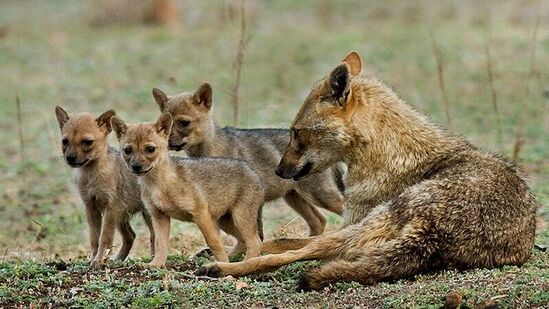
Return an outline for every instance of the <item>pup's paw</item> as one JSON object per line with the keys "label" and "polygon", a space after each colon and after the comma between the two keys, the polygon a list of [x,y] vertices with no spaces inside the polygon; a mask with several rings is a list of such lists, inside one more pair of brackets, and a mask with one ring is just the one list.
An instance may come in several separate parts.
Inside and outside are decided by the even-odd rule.
{"label": "pup's paw", "polygon": [[194,256],[195,259],[200,258],[207,258],[209,259],[213,257],[213,253],[211,249],[210,248],[206,248],[196,253]]}
{"label": "pup's paw", "polygon": [[147,264],[144,264],[147,268],[152,269],[158,269],[165,268],[165,263],[155,262],[153,259],[153,261]]}
{"label": "pup's paw", "polygon": [[97,270],[103,268],[103,262],[99,259],[95,259],[90,262],[90,268]]}
{"label": "pup's paw", "polygon": [[216,278],[221,276],[221,270],[216,263],[212,263],[204,266],[202,266],[195,271],[194,275],[199,276],[207,276]]}

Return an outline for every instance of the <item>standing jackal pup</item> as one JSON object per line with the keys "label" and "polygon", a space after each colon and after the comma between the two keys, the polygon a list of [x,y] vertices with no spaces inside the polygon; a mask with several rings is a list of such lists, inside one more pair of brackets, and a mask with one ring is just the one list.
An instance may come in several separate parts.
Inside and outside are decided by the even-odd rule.
{"label": "standing jackal pup", "polygon": [[262,237],[261,210],[264,192],[257,175],[242,161],[223,158],[207,158],[197,159],[168,157],[168,138],[173,122],[170,114],[165,113],[161,115],[156,123],[143,123],[127,125],[117,117],[111,118],[111,123],[120,143],[123,158],[130,170],[139,176],[142,197],[151,215],[156,234],[156,254],[150,266],[163,267],[167,257],[170,222],[170,218],[196,223],[202,233],[216,260],[228,262],[228,258],[219,234],[219,228],[236,238],[238,242],[230,256],[238,255],[245,250],[247,259],[259,256]]}
{"label": "standing jackal pup", "polygon": [[186,92],[173,96],[168,96],[157,88],[153,89],[153,95],[162,112],[169,112],[175,121],[169,139],[169,149],[178,151],[184,149],[187,154],[192,157],[226,157],[244,160],[249,164],[259,177],[265,190],[265,201],[271,201],[282,197],[306,222],[309,226],[309,235],[319,235],[323,233],[326,224],[326,220],[316,207],[320,207],[341,215],[343,211],[343,170],[337,165],[306,179],[302,179],[301,175],[296,175],[291,179],[282,179],[275,174],[275,169],[283,154],[290,137],[290,129],[244,129],[228,127],[221,128],[216,125],[213,116],[212,88],[208,83],[204,83],[193,93]]}
{"label": "standing jackal pup", "polygon": [[76,176],[78,189],[86,208],[86,214],[90,232],[91,256],[91,266],[98,266],[101,262],[106,250],[112,247],[114,230],[118,229],[122,238],[122,246],[116,258],[122,260],[126,258],[130,251],[136,236],[130,224],[131,216],[138,212],[142,213],[150,232],[151,251],[154,255],[154,233],[150,217],[144,209],[144,205],[141,200],[139,187],[136,176],[128,171],[117,150],[107,147],[107,137],[111,130],[110,118],[115,115],[115,111],[110,110],[97,117],[89,113],[78,113],[70,116],[60,107],[56,107],[55,113],[62,133],[62,149],[64,157],[68,165],[77,169]]}

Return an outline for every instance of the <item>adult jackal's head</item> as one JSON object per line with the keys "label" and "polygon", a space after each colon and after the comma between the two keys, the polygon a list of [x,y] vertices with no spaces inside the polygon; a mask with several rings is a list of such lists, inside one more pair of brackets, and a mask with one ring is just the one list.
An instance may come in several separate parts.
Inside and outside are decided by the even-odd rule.
{"label": "adult jackal's head", "polygon": [[352,141],[348,126],[356,107],[356,99],[351,86],[351,80],[362,72],[362,61],[360,55],[356,52],[351,52],[344,59],[328,76],[317,83],[312,89],[292,124],[290,141],[285,153],[275,173],[282,178],[298,180],[310,174],[322,171],[336,162],[342,160],[345,149]]}

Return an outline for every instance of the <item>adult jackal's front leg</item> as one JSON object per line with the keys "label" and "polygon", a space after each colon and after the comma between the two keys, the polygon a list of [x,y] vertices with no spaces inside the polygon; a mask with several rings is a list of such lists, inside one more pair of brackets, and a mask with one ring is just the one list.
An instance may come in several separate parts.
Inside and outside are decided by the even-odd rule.
{"label": "adult jackal's front leg", "polygon": [[236,277],[246,275],[257,272],[265,272],[273,270],[285,265],[301,260],[324,259],[339,255],[346,250],[345,241],[349,236],[349,232],[347,228],[330,234],[314,237],[312,241],[301,249],[288,251],[280,254],[271,254],[250,259],[242,262],[232,263],[215,263],[204,266],[197,270],[197,275],[222,276],[231,275]]}

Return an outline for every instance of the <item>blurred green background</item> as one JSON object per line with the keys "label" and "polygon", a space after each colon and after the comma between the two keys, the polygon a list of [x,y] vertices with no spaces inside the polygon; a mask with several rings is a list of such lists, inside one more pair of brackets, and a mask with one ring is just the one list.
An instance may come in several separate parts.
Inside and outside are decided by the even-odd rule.
{"label": "blurred green background", "polygon": [[[216,119],[220,125],[232,124],[232,93],[236,77],[235,59],[240,41],[241,22],[240,1],[176,1],[151,15],[152,0],[83,1],[59,0],[40,1],[4,0],[0,2],[0,229],[0,249],[5,256],[51,257],[56,254],[66,258],[84,255],[89,251],[84,212],[72,181],[74,171],[65,166],[61,156],[59,131],[53,109],[58,104],[70,112],[90,111],[98,114],[112,107],[126,121],[155,120],[159,113],[150,92],[152,87],[159,87],[169,94],[195,90],[204,80],[213,84]],[[485,149],[512,156],[518,136],[523,136],[517,162],[529,175],[529,182],[541,205],[536,242],[549,245],[549,84],[549,3],[545,1],[312,1],[258,1],[246,0],[246,26],[240,97],[241,110],[238,125],[242,127],[288,127],[312,84],[326,74],[351,50],[359,50],[365,63],[365,70],[388,82],[404,99],[439,123],[446,124],[442,92],[439,86],[433,40],[438,46],[454,130]],[[305,235],[307,226],[282,201],[265,206],[264,219],[268,236]],[[189,224],[175,224],[172,238],[171,253],[187,253],[204,244],[198,230]],[[494,89],[501,119],[502,141],[498,141],[497,126],[487,62],[487,48],[490,54]],[[147,253],[147,235],[140,233],[133,256]],[[16,95],[20,97],[21,123],[17,121]],[[336,228],[340,218],[329,215],[330,228]],[[20,123],[22,135],[17,134]]]}

